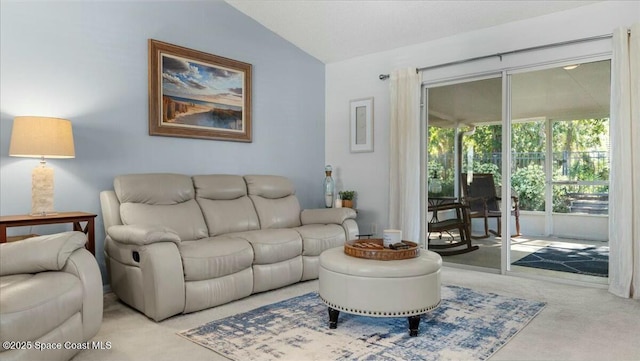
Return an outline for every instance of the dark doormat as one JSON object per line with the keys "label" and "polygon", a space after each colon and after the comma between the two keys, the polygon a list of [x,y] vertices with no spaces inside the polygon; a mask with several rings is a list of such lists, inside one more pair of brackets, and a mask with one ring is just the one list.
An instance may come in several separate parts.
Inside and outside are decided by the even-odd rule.
{"label": "dark doormat", "polygon": [[593,247],[586,247],[582,249],[573,249],[547,246],[517,261],[512,263],[512,265],[565,272],[602,277],[608,277],[608,270],[609,250],[609,246]]}

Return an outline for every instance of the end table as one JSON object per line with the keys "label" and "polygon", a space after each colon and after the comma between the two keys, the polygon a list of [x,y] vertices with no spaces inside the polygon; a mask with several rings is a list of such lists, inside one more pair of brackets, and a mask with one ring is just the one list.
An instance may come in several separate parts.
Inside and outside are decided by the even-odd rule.
{"label": "end table", "polygon": [[[87,235],[87,242],[86,247],[95,257],[95,220],[96,214],[81,212],[61,212],[43,216],[19,215],[0,216],[0,243],[7,243],[7,236],[6,232],[8,227],[29,226],[66,223],[73,223],[73,230],[82,232]],[[80,223],[86,222],[84,228]],[[19,237],[23,239],[27,237]]]}

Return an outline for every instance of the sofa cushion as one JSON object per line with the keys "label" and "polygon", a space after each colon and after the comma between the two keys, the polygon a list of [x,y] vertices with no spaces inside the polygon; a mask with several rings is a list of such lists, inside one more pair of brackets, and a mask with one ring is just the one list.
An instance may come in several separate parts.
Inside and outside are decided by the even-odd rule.
{"label": "sofa cushion", "polygon": [[82,284],[78,278],[68,273],[62,272],[43,272],[35,274],[22,274],[0,277],[0,303],[2,307],[0,311],[0,330],[2,330],[0,337],[2,341],[17,341],[36,340],[62,324],[69,318],[82,310],[83,293]]}
{"label": "sofa cushion", "polygon": [[318,256],[325,250],[344,245],[346,238],[344,228],[338,225],[332,224],[322,225],[324,224],[315,224],[311,225],[305,225],[294,229],[299,232],[302,238],[303,246],[303,256]]}
{"label": "sofa cushion", "polygon": [[197,281],[185,282],[185,302],[184,313],[196,311],[226,303],[249,296],[252,292],[254,283],[253,278],[253,268],[246,268],[246,269],[236,273],[221,277]]}
{"label": "sofa cushion", "polygon": [[234,175],[217,175],[196,175],[192,177],[195,190],[197,197],[216,200],[232,200],[247,196],[247,187],[242,176]]}
{"label": "sofa cushion", "polygon": [[241,176],[229,175],[202,175],[193,177],[193,181],[196,192],[196,199],[202,210],[210,236],[214,236],[228,233],[255,230],[260,229],[259,224],[258,217],[253,204],[247,195],[247,188],[244,180]]}
{"label": "sofa cushion", "polygon": [[195,241],[182,242],[179,247],[183,263],[185,281],[194,281],[203,280],[221,277],[235,273],[251,267],[254,258],[254,254],[251,245],[245,240],[239,237],[235,237],[228,235],[207,238]]}
{"label": "sofa cushion", "polygon": [[277,199],[286,197],[295,194],[295,188],[292,182],[286,177],[270,175],[246,175],[244,178],[247,186],[248,194],[259,196],[269,199]]}
{"label": "sofa cushion", "polygon": [[114,179],[114,190],[120,203],[142,203],[152,205],[167,205],[178,204],[195,198],[195,193],[191,178],[185,175],[165,173],[150,173],[148,174],[131,174],[116,176]]}
{"label": "sofa cushion", "polygon": [[291,229],[273,229],[271,230],[263,230],[235,233],[228,235],[236,238],[240,238],[245,240],[251,244],[254,254],[253,265],[260,265],[271,264],[291,259],[302,254],[302,241],[298,232]]}
{"label": "sofa cushion", "polygon": [[280,262],[253,266],[253,293],[255,293],[267,291],[293,284],[301,280],[303,272],[303,267],[302,256],[298,256],[291,259]]}
{"label": "sofa cushion", "polygon": [[126,225],[159,225],[168,228],[176,233],[182,241],[204,238],[208,236],[208,231],[201,211],[195,200],[191,200],[183,203],[172,205],[150,205],[138,203],[124,203],[120,206],[122,222]]}
{"label": "sofa cushion", "polygon": [[265,175],[248,175],[244,177],[246,183],[249,196],[253,202],[260,222],[260,229],[271,229],[296,227],[301,225],[300,216],[301,209],[297,198],[293,184],[290,180],[284,177]]}
{"label": "sofa cushion", "polygon": [[181,240],[191,240],[203,238],[208,236],[208,231],[200,208],[195,200],[195,193],[192,180],[188,176],[176,174],[132,174],[117,176],[114,181],[114,189],[120,203],[120,213],[123,224],[156,225],[161,225],[171,229],[177,233]]}

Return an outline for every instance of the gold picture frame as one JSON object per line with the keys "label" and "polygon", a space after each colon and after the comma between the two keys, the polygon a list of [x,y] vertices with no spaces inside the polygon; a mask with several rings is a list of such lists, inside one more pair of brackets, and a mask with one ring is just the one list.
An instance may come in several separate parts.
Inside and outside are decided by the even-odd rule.
{"label": "gold picture frame", "polygon": [[252,65],[250,64],[155,40],[150,38],[148,42],[149,60],[149,135],[165,136],[248,142],[252,142],[251,93],[251,83]]}

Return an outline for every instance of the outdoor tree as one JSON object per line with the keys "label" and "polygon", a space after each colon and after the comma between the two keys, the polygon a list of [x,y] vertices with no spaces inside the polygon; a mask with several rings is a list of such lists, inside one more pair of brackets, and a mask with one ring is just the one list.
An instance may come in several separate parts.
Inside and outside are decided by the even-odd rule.
{"label": "outdoor tree", "polygon": [[[565,120],[551,121],[552,133],[552,148],[554,156],[551,167],[555,180],[608,180],[609,173],[608,156],[608,138],[609,118],[563,121]],[[520,199],[522,210],[544,210],[544,205],[546,142],[546,120],[512,123],[512,187]],[[492,173],[498,185],[502,182],[502,126],[497,124],[476,127],[474,134],[466,136],[463,141],[463,154],[473,146],[473,171],[480,173]],[[429,127],[428,149],[429,157],[429,177],[437,177],[442,183],[443,194],[453,195],[455,129],[447,128]],[[562,212],[568,210],[567,194],[572,191],[607,192],[608,186],[591,187],[587,190],[573,189],[556,186],[553,190],[553,210]],[[467,157],[463,155],[463,173],[467,168]],[[464,127],[461,131],[469,130]]]}

